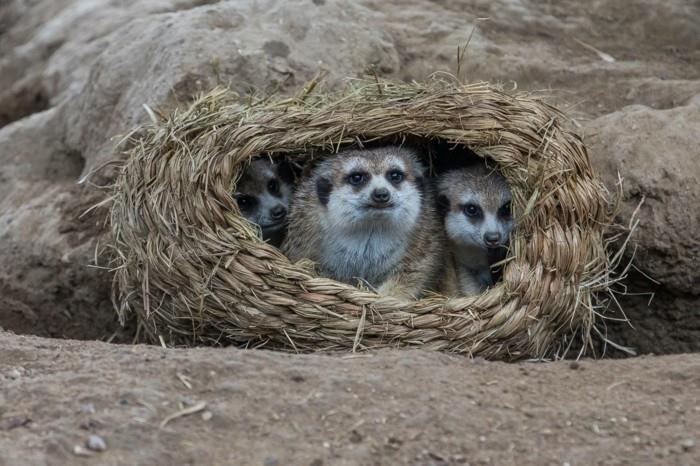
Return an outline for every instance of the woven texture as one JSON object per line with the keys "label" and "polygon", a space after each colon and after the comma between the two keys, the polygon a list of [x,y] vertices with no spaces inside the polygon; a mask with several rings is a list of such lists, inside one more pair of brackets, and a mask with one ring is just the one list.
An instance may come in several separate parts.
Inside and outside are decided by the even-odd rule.
{"label": "woven texture", "polygon": [[[486,84],[463,85],[440,79],[417,85],[374,81],[357,83],[341,94],[315,96],[307,90],[294,98],[242,102],[227,91],[218,90],[196,101],[189,109],[174,114],[133,136],[126,160],[114,185],[109,246],[115,271],[114,300],[122,320],[135,311],[145,338],[174,345],[235,344],[250,347],[264,346],[293,351],[346,350],[408,346],[463,353],[504,360],[547,357],[562,350],[576,334],[588,344],[599,294],[608,290],[609,261],[603,237],[612,217],[607,192],[593,172],[581,140],[567,129],[566,119],[553,107],[525,94],[509,95]],[[396,136],[441,140],[465,146],[497,163],[511,187],[517,223],[502,281],[481,296],[449,299],[437,295],[407,303],[314,275],[311,263],[292,264],[281,252],[261,241],[255,228],[243,219],[229,193],[249,158],[263,154],[288,154],[300,164],[347,144]]]}

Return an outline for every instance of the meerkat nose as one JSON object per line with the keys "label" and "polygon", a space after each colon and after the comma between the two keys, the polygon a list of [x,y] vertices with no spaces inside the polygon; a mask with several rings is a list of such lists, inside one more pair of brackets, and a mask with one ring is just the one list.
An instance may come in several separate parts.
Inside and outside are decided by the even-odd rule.
{"label": "meerkat nose", "polygon": [[372,200],[377,203],[381,204],[386,203],[390,200],[391,196],[389,190],[386,188],[377,188],[372,191],[371,196]]}
{"label": "meerkat nose", "polygon": [[487,246],[497,246],[500,242],[501,238],[501,234],[498,232],[488,232],[484,234],[483,239]]}
{"label": "meerkat nose", "polygon": [[287,213],[287,209],[282,205],[278,205],[276,206],[270,210],[271,217],[276,220],[277,220],[281,219],[285,217]]}

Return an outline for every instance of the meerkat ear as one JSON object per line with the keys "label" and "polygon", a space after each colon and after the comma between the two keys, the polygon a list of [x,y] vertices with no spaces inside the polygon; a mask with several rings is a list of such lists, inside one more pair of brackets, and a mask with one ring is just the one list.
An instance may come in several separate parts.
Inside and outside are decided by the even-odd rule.
{"label": "meerkat ear", "polygon": [[443,217],[449,212],[450,208],[450,202],[447,196],[443,195],[439,195],[437,198],[437,209],[439,214]]}
{"label": "meerkat ear", "polygon": [[324,207],[328,204],[331,192],[333,188],[331,181],[324,177],[320,177],[316,183],[316,190],[319,201]]}

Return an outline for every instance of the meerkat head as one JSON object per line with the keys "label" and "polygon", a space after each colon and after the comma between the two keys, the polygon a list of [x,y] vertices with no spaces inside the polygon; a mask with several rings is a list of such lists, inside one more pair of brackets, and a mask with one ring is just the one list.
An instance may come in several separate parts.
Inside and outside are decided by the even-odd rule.
{"label": "meerkat head", "polygon": [[438,209],[444,216],[445,229],[449,239],[457,245],[465,247],[474,247],[487,250],[502,247],[507,244],[513,225],[511,210],[511,192],[504,178],[499,173],[481,163],[470,167],[448,171],[439,178],[438,185]]}
{"label": "meerkat head", "polygon": [[264,239],[270,239],[284,230],[287,220],[287,216],[292,190],[292,176],[283,162],[273,162],[267,158],[260,158],[252,161],[244,171],[236,186],[236,191],[233,195],[243,216],[251,222],[260,226]]}
{"label": "meerkat head", "polygon": [[315,171],[316,196],[324,212],[322,217],[326,227],[346,233],[360,232],[370,230],[389,230],[395,233],[412,231],[420,215],[423,197],[423,168],[413,150],[406,148],[390,146],[365,150],[349,150],[330,157],[320,164]]}

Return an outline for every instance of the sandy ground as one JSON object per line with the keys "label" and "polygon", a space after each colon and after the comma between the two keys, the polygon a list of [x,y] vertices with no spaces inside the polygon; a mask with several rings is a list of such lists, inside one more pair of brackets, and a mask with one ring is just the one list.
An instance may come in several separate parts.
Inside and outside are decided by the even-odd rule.
{"label": "sandy ground", "polygon": [[[1,334],[0,357],[0,464],[225,464],[280,465],[413,464],[417,465],[484,464],[592,465],[597,464],[700,464],[700,357],[691,354],[624,360],[508,364],[420,351],[387,351],[358,355],[285,355],[271,352],[228,349],[167,350],[155,347],[112,345],[96,342],[61,341]],[[102,438],[107,449],[98,453],[84,447],[90,434]]]}

